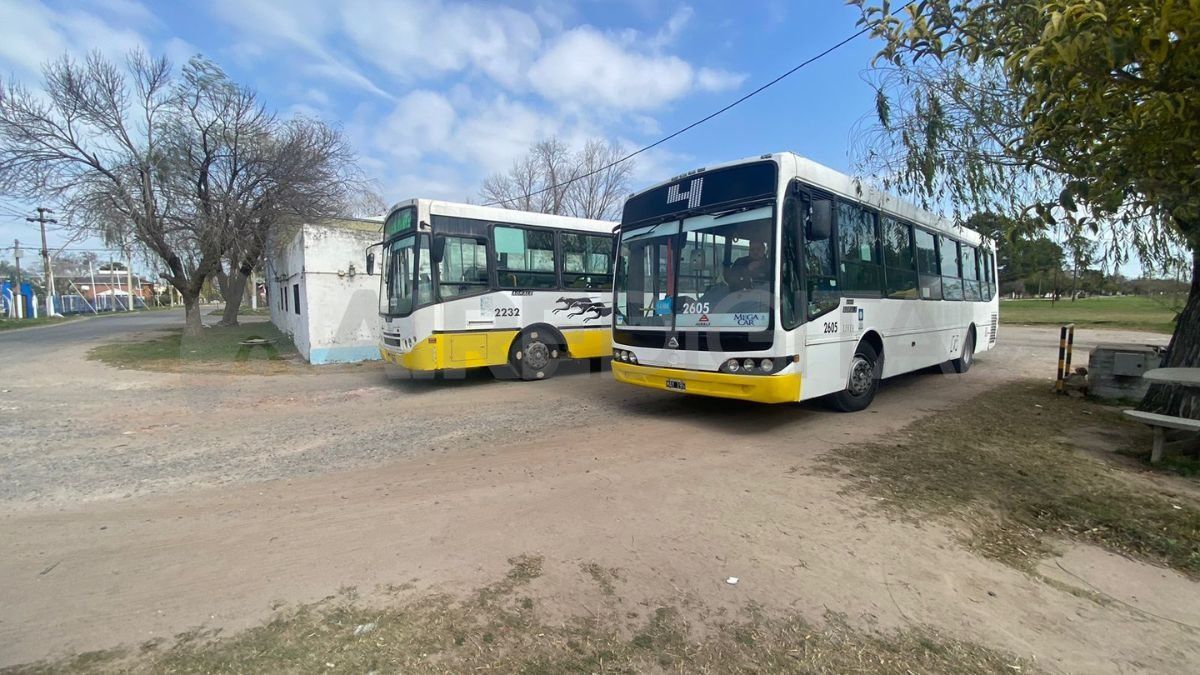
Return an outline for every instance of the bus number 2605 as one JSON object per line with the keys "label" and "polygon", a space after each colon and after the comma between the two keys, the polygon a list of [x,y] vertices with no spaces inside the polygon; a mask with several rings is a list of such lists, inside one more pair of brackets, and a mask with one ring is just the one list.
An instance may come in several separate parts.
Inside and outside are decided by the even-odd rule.
{"label": "bus number 2605", "polygon": [[825,322],[823,325],[823,332],[827,334],[830,333],[838,333],[838,322]]}

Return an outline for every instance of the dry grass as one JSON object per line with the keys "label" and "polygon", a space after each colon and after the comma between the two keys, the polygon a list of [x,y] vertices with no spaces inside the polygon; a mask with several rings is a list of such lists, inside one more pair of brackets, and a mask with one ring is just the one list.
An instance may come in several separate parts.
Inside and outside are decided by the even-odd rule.
{"label": "dry grass", "polygon": [[457,673],[479,671],[510,673],[610,673],[675,672],[704,673],[996,673],[1035,672],[1034,664],[921,627],[897,634],[856,631],[840,617],[831,613],[820,627],[794,617],[769,617],[750,607],[739,620],[714,623],[697,632],[673,606],[655,606],[645,618],[617,611],[549,623],[542,620],[536,602],[519,594],[540,574],[540,557],[517,556],[508,575],[462,601],[442,595],[426,596],[384,609],[363,605],[349,593],[282,614],[265,624],[230,637],[198,632],[181,635],[173,645],[147,644],[141,650],[98,652],[10,669],[12,673],[94,672],[244,673],[265,672],[347,672]]}
{"label": "dry grass", "polygon": [[[268,375],[295,371],[298,366],[298,354],[290,339],[269,322],[252,322],[233,327],[210,326],[198,337],[184,337],[181,330],[172,331],[164,336],[142,341],[124,341],[106,344],[89,350],[88,358],[119,368],[167,372],[191,372]],[[263,338],[276,341],[269,347],[244,347],[239,341],[251,338]]]}
{"label": "dry grass", "polygon": [[1143,429],[1123,419],[1119,410],[1082,400],[1053,395],[1046,383],[1028,382],[1004,386],[933,417],[914,423],[889,442],[841,449],[825,457],[826,465],[850,477],[855,487],[883,499],[880,504],[908,515],[945,517],[969,523],[968,544],[988,556],[1027,570],[1050,551],[1055,536],[1080,541],[1179,570],[1193,578],[1200,578],[1200,513],[1196,483],[1179,483],[1186,494],[1173,494],[1137,475],[1138,469],[1082,450],[1071,439],[1087,438],[1086,430],[1099,427],[1113,430],[1147,454],[1150,446]]}

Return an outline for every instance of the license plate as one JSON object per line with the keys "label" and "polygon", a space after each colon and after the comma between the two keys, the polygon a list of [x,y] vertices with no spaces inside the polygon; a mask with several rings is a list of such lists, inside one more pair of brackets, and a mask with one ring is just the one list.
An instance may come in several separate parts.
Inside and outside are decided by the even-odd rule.
{"label": "license plate", "polygon": [[669,389],[679,391],[686,391],[686,384],[684,381],[676,379],[667,379],[665,383],[666,388]]}

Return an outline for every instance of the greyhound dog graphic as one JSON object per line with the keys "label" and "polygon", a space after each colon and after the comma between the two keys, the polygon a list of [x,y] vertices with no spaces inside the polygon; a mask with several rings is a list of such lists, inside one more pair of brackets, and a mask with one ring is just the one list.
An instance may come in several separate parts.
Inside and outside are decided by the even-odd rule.
{"label": "greyhound dog graphic", "polygon": [[[574,298],[560,297],[556,302],[562,305],[551,312],[556,314],[567,310],[578,309],[585,309],[593,304],[592,298],[588,297],[580,297]],[[569,316],[578,315],[577,313]]]}
{"label": "greyhound dog graphic", "polygon": [[[583,321],[586,322],[603,318],[612,314],[613,309],[604,305],[603,303],[593,303],[581,312],[584,316]],[[595,316],[585,316],[592,313]]]}

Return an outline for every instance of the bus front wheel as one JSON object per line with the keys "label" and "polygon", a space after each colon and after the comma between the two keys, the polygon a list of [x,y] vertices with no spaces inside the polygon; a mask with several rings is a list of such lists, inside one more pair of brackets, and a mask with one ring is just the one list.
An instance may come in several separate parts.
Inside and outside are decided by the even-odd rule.
{"label": "bus front wheel", "polygon": [[560,348],[553,336],[535,329],[522,332],[514,342],[510,355],[510,364],[520,378],[527,381],[548,379],[556,372],[560,354]]}
{"label": "bus front wheel", "polygon": [[878,389],[881,371],[879,355],[873,346],[867,342],[862,342],[858,346],[851,361],[846,389],[830,396],[830,404],[836,410],[842,412],[856,412],[867,408],[873,400]]}

